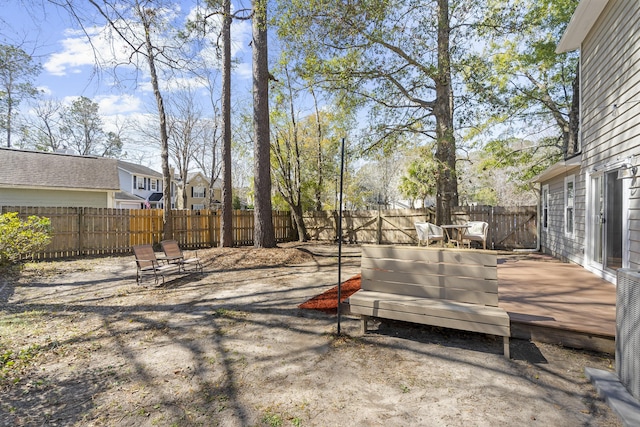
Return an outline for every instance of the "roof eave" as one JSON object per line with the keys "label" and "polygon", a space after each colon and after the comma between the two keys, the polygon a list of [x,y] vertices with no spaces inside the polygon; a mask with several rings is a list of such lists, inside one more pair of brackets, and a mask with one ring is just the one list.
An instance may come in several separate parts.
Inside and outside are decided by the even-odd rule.
{"label": "roof eave", "polygon": [[531,182],[535,183],[539,183],[551,180],[557,176],[570,172],[576,169],[580,168],[581,163],[580,156],[577,156],[572,158],[558,162],[548,168],[544,171],[533,178]]}
{"label": "roof eave", "polygon": [[610,0],[581,0],[578,5],[556,49],[556,53],[563,53],[579,49],[583,41]]}

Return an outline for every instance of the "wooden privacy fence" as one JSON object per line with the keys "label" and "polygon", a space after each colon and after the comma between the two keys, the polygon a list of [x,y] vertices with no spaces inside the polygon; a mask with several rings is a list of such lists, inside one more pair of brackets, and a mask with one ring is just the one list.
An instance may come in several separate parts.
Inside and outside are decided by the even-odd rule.
{"label": "wooden privacy fence", "polygon": [[[421,221],[435,222],[435,212],[431,209],[413,209],[411,210],[368,210],[343,212],[343,241],[351,243],[404,244],[417,244],[417,238],[414,223]],[[487,249],[535,249],[537,245],[537,206],[516,207],[465,206],[455,208],[452,212],[452,223],[463,224],[469,221],[486,221],[489,225]],[[305,224],[312,239],[332,241],[337,241],[338,212],[322,211],[304,213]]]}
{"label": "wooden privacy fence", "polygon": [[[41,252],[33,255],[35,259],[49,259],[85,255],[100,255],[124,253],[130,252],[131,246],[141,244],[159,244],[163,237],[163,211],[159,209],[140,209],[136,210],[99,208],[44,207],[16,207],[0,206],[0,213],[17,212],[24,218],[33,215],[50,218],[54,235],[51,243]],[[219,242],[220,230],[220,216],[218,211],[208,210],[191,211],[187,210],[173,210],[172,215],[174,238],[182,247],[192,249],[217,246]],[[253,211],[235,210],[232,219],[234,246],[253,245]],[[273,211],[273,220],[277,242],[289,241],[293,237],[291,218],[288,211]]]}
{"label": "wooden privacy fence", "polygon": [[[23,217],[36,215],[50,218],[54,232],[53,240],[43,252],[33,255],[37,259],[49,259],[83,255],[97,255],[129,253],[133,244],[159,244],[163,237],[162,209],[142,209],[136,210],[96,208],[16,207],[1,206],[0,213],[17,212]],[[435,215],[432,209],[416,209],[412,210],[385,210],[349,211],[343,212],[343,241],[354,243],[400,244],[417,244],[417,238],[414,223],[420,221],[434,222]],[[507,207],[472,206],[453,209],[452,222],[462,224],[470,220],[481,220],[489,223],[487,249],[533,249],[537,247],[537,210],[536,206],[522,207]],[[208,210],[173,210],[172,215],[174,237],[182,247],[190,249],[217,246],[220,238],[220,211]],[[312,240],[337,241],[338,213],[334,211],[304,213],[305,224]],[[254,215],[252,211],[237,210],[233,212],[233,246],[253,245]],[[291,241],[294,235],[290,213],[285,211],[273,211],[273,221],[277,242]]]}

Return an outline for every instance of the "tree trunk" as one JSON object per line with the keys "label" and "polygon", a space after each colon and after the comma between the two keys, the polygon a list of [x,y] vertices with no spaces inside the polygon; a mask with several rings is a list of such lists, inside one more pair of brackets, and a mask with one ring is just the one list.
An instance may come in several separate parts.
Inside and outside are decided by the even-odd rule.
{"label": "tree trunk", "polygon": [[145,29],[145,44],[146,48],[152,87],[156,99],[159,116],[159,121],[161,148],[161,153],[163,180],[163,197],[164,201],[163,218],[163,239],[173,239],[173,230],[171,206],[171,178],[169,166],[168,135],[166,121],[166,117],[163,100],[159,87],[158,77],[156,72],[154,51],[150,36],[151,32],[150,25],[145,16],[144,10],[139,9],[138,12]]}
{"label": "tree trunk", "polygon": [[182,209],[189,209],[189,207],[187,203],[188,199],[188,195],[187,191],[188,184],[187,180],[188,176],[185,172],[181,173],[182,185]]}
{"label": "tree trunk", "polygon": [[303,211],[301,205],[297,204],[299,205],[292,206],[292,214],[296,228],[298,236],[298,241],[302,242],[306,242],[308,240],[306,227],[304,223],[303,215]]}
{"label": "tree trunk", "polygon": [[7,107],[6,124],[7,140],[6,138],[8,148],[11,148],[11,134],[12,122],[13,106],[13,102],[10,91],[6,93],[7,101]]}
{"label": "tree trunk", "polygon": [[254,215],[254,247],[269,248],[276,246],[272,215],[271,192],[270,159],[270,139],[268,93],[269,76],[267,50],[267,19],[266,0],[253,0],[252,41],[253,63],[253,109],[254,143],[254,188],[255,192]]}
{"label": "tree trunk", "polygon": [[233,230],[232,226],[233,216],[232,178],[231,173],[231,166],[232,162],[231,153],[231,43],[231,36],[230,29],[232,20],[231,15],[231,0],[224,0],[224,12],[222,33],[223,55],[222,84],[222,98],[221,102],[222,114],[222,179],[223,183],[222,190],[222,213],[220,221],[220,243],[221,247],[231,247],[233,244]]}
{"label": "tree trunk", "polygon": [[450,30],[448,0],[438,0],[438,74],[435,81],[436,91],[436,99],[433,112],[436,118],[436,137],[437,141],[436,156],[438,167],[436,203],[436,223],[441,224],[451,224],[451,208],[458,204],[456,169],[456,151],[453,124],[453,94],[451,84],[450,49],[449,42]]}
{"label": "tree trunk", "polygon": [[569,130],[567,138],[564,142],[565,146],[564,147],[565,158],[573,157],[581,151],[579,136],[580,123],[579,118],[580,94],[580,62],[578,62],[576,69],[576,73],[572,89],[572,101],[569,113],[569,125],[568,123]]}
{"label": "tree trunk", "polygon": [[313,98],[316,122],[317,132],[316,136],[317,138],[317,183],[315,183],[316,187],[315,196],[316,211],[322,211],[322,197],[321,199],[323,183],[323,167],[322,144],[322,129],[319,109],[315,92],[311,86],[311,93]]}

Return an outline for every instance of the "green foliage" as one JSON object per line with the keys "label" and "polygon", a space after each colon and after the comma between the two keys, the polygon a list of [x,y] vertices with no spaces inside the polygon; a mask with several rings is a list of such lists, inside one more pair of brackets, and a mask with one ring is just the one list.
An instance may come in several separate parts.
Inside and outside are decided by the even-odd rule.
{"label": "green foliage", "polygon": [[232,202],[234,211],[235,210],[239,210],[242,209],[242,203],[240,198],[238,195],[234,195],[233,198],[233,202]]}
{"label": "green foliage", "polygon": [[281,415],[268,410],[266,414],[263,416],[262,420],[263,424],[267,425],[271,427],[279,427],[283,425],[283,420]]}
{"label": "green foliage", "polygon": [[96,150],[98,150],[105,137],[102,119],[99,113],[99,105],[87,97],[81,96],[71,102],[70,106],[64,109],[63,116],[63,125],[61,129],[62,134],[72,148],[76,150],[78,154],[83,155],[98,154]]}
{"label": "green foliage", "polygon": [[7,382],[18,383],[21,378],[21,371],[27,367],[31,362],[41,351],[41,347],[35,344],[29,347],[18,350],[17,351],[6,347],[0,344],[0,385]]}
{"label": "green foliage", "polygon": [[22,258],[42,249],[48,245],[52,238],[52,229],[50,219],[45,217],[30,216],[25,220],[20,219],[17,212],[10,212],[0,215],[0,265],[5,264],[14,263]]}
{"label": "green foliage", "polygon": [[13,119],[16,114],[18,106],[22,100],[35,97],[38,91],[34,84],[35,77],[40,73],[41,67],[33,61],[32,57],[19,47],[8,45],[0,44],[0,128],[6,131],[6,137],[7,145],[11,144],[11,134],[14,128]]}
{"label": "green foliage", "polygon": [[412,200],[424,200],[427,196],[434,195],[436,191],[436,183],[438,170],[436,161],[434,159],[432,154],[428,148],[424,148],[419,156],[410,163],[406,172],[401,178],[400,183],[400,190],[403,195]]}
{"label": "green foliage", "polygon": [[569,123],[569,114],[572,107],[573,87],[578,61],[577,52],[556,54],[555,49],[577,5],[579,0],[547,0],[533,1],[515,0],[505,1],[491,0],[484,12],[484,18],[479,25],[481,38],[485,46],[484,51],[469,59],[464,70],[467,87],[487,108],[479,109],[483,123],[490,124],[488,129],[494,133],[499,124],[508,122],[509,127],[503,131],[511,134],[524,128],[535,129],[550,129],[547,133],[567,138]]}
{"label": "green foliage", "polygon": [[495,189],[487,187],[482,187],[477,190],[474,194],[472,194],[470,198],[480,205],[491,206],[495,206],[499,204],[498,198]]}

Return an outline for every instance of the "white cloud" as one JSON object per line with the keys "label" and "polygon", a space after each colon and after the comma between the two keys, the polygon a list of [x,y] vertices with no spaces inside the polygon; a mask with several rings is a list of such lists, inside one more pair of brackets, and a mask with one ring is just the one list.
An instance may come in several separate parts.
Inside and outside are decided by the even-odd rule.
{"label": "white cloud", "polygon": [[125,94],[123,95],[105,95],[96,97],[94,101],[98,103],[101,115],[105,115],[129,114],[141,111],[142,103],[140,98],[134,96],[129,94]]}
{"label": "white cloud", "polygon": [[77,67],[90,66],[95,65],[95,59],[93,51],[86,38],[81,38],[76,36],[72,38],[68,37],[61,41],[62,47],[62,51],[57,53],[52,54],[44,64],[44,69],[50,73],[57,76],[63,76],[70,72],[78,72]]}
{"label": "white cloud", "polygon": [[110,29],[105,27],[93,27],[83,32],[69,29],[65,31],[65,37],[60,42],[62,48],[60,52],[52,54],[44,64],[44,69],[50,73],[57,76],[85,72],[84,67],[109,67],[118,64],[128,64],[131,58],[129,46],[119,38],[112,37]]}
{"label": "white cloud", "polygon": [[38,86],[37,89],[40,93],[48,97],[50,97],[53,95],[53,91],[47,86]]}
{"label": "white cloud", "polygon": [[252,78],[252,63],[243,62],[238,64],[237,64],[235,68],[234,69],[234,73],[238,76],[245,79],[250,78]]}

